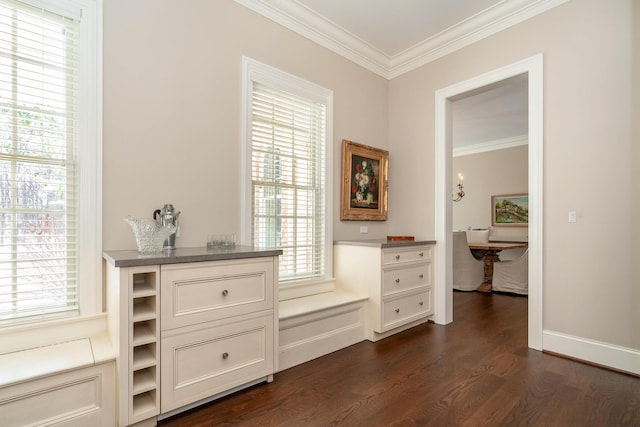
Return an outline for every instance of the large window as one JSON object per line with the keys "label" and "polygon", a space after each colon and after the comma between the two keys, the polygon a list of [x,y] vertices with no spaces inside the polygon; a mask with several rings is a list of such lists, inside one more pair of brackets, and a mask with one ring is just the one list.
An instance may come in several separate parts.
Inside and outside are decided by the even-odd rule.
{"label": "large window", "polygon": [[[100,194],[97,190],[100,168],[96,167],[99,145],[96,105],[98,83],[87,56],[97,55],[88,47],[98,31],[94,24],[90,35],[90,25],[81,21],[85,18],[79,1],[14,1],[0,0],[0,326],[26,321],[42,320],[80,314],[81,308],[88,312],[97,312],[99,303],[99,277],[96,273],[100,240],[97,220]],[[96,9],[92,6],[86,16],[95,19]]]}
{"label": "large window", "polygon": [[246,134],[245,163],[246,201],[244,206],[246,227],[244,240],[259,248],[278,248],[283,250],[279,273],[281,293],[285,298],[327,290],[331,277],[331,198],[329,181],[331,170],[328,166],[331,158],[331,135],[330,131],[332,95],[330,91],[278,70],[245,58],[245,106]]}

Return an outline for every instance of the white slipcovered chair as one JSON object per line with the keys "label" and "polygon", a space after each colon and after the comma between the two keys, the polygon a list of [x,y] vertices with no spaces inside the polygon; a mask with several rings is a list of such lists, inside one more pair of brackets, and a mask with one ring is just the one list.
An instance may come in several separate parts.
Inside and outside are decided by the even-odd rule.
{"label": "white slipcovered chair", "polygon": [[458,231],[453,233],[453,288],[457,290],[468,291],[473,291],[477,289],[483,281],[484,277],[484,262],[475,258],[469,248],[467,241],[467,236],[465,231]]}
{"label": "white slipcovered chair", "polygon": [[490,229],[470,229],[466,231],[467,243],[486,243],[489,241],[489,237]]}
{"label": "white slipcovered chair", "polygon": [[[489,237],[490,229],[468,229],[466,231],[467,243],[471,244],[474,243],[486,243],[489,241]],[[471,252],[474,257],[479,260],[482,260],[484,252],[483,250],[475,249],[471,249]]]}
{"label": "white slipcovered chair", "polygon": [[521,256],[512,260],[495,262],[493,266],[493,272],[492,287],[494,291],[497,291],[528,295],[528,248]]}

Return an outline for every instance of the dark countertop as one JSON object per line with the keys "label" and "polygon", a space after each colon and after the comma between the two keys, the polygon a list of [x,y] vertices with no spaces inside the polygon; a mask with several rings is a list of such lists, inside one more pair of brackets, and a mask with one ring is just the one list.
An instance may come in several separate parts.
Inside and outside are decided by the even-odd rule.
{"label": "dark countertop", "polygon": [[169,252],[145,255],[141,254],[136,250],[104,251],[103,258],[109,263],[116,267],[124,267],[154,265],[223,260],[278,256],[282,254],[282,250],[278,249],[258,249],[248,246],[237,245],[233,248],[225,249],[208,249],[204,247],[178,248]]}
{"label": "dark countertop", "polygon": [[362,246],[366,246],[384,248],[396,248],[416,246],[425,245],[432,245],[436,243],[436,240],[427,240],[405,241],[390,241],[386,239],[382,238],[383,239],[374,239],[352,240],[340,240],[334,241],[334,245],[343,245]]}

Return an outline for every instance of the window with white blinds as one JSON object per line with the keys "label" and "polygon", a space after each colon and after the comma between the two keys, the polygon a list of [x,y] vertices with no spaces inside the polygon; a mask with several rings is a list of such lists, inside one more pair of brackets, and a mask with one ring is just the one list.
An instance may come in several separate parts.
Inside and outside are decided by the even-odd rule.
{"label": "window with white blinds", "polygon": [[77,150],[78,140],[79,56],[79,24],[77,20],[20,2],[1,0],[0,5],[0,324],[12,321],[48,317],[78,311],[78,212],[79,204]]}
{"label": "window with white blinds", "polygon": [[[261,80],[256,72],[250,82],[250,123],[249,127],[250,159],[250,231],[251,243],[258,248],[282,248],[283,254],[280,258],[280,284],[286,286],[290,283],[325,280],[331,275],[330,262],[331,253],[330,216],[328,208],[329,195],[327,161],[329,151],[327,135],[328,121],[327,89],[321,90],[320,96],[312,94],[308,86],[303,90],[298,79],[288,75],[275,81]],[[285,84],[292,79],[298,81],[297,85]]]}

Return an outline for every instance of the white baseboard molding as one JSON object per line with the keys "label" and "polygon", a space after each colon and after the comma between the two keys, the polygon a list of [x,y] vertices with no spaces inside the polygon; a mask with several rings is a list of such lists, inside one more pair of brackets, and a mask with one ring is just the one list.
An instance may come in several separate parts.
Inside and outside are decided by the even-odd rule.
{"label": "white baseboard molding", "polygon": [[633,349],[623,347],[548,330],[543,330],[543,350],[563,355],[637,375],[640,375],[640,351]]}
{"label": "white baseboard molding", "polygon": [[355,301],[350,303],[319,309],[306,313],[300,313],[280,320],[280,330],[279,369],[284,370],[349,346],[364,340],[364,301]]}

